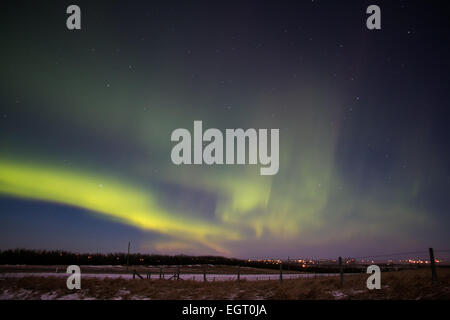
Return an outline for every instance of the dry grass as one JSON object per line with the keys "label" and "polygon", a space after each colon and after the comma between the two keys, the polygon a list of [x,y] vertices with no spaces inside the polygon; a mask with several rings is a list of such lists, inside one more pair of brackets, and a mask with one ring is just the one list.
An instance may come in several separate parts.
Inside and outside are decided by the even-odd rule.
{"label": "dry grass", "polygon": [[409,300],[422,299],[450,299],[450,269],[440,269],[438,272],[440,284],[432,286],[430,270],[414,270],[382,273],[382,290],[367,290],[366,285],[367,274],[345,276],[344,288],[339,288],[339,278],[305,279],[284,280],[282,284],[275,280],[263,281],[242,281],[238,283],[234,281],[210,282],[161,280],[91,279],[82,279],[82,290],[74,291],[66,289],[66,278],[39,278],[35,277],[15,278],[8,278],[0,280],[0,298],[7,299],[39,299],[43,298],[58,299],[87,299],[183,299],[286,299],[290,300],[307,299],[405,299]]}

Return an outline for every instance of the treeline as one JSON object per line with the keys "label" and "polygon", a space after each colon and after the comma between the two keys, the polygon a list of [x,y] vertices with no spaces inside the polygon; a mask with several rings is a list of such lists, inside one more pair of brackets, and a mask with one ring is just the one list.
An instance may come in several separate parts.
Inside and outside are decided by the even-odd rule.
{"label": "treeline", "polygon": [[234,265],[242,264],[243,260],[236,259],[217,256],[196,256],[176,255],[172,256],[168,255],[146,254],[130,253],[129,256],[125,253],[75,253],[66,251],[54,250],[41,250],[16,249],[0,251],[0,264],[15,264],[38,265],[68,265],[72,264],[85,265],[126,265],[128,260],[129,265],[181,265],[204,264],[211,264]]}
{"label": "treeline", "polygon": [[[69,265],[73,264],[78,265],[127,265],[127,253],[75,253],[66,251],[54,250],[41,250],[15,249],[0,251],[0,264],[5,265]],[[236,265],[258,268],[262,268],[279,269],[279,265],[263,261],[251,261],[233,258],[229,258],[218,256],[205,256],[169,255],[147,254],[130,253],[128,260],[129,265],[143,265],[147,266],[156,265],[202,265],[206,264],[217,265],[229,265],[238,266]],[[283,267],[292,270],[302,270],[300,266],[294,264]]]}
{"label": "treeline", "polygon": [[[127,253],[75,253],[66,251],[54,250],[41,250],[16,249],[0,251],[0,265],[87,265],[128,265],[141,265],[145,266],[160,265],[202,265],[206,264],[217,265],[226,265],[272,269],[279,269],[281,265],[268,261],[254,261],[223,257],[219,256],[205,256],[169,255],[147,254],[131,253],[127,258]],[[331,265],[304,265],[294,262],[288,263],[284,262],[282,266],[283,270],[324,273],[329,273],[338,272],[339,268],[337,264]],[[361,266],[351,265],[344,265],[344,272],[361,272]],[[381,269],[386,268],[380,264]]]}

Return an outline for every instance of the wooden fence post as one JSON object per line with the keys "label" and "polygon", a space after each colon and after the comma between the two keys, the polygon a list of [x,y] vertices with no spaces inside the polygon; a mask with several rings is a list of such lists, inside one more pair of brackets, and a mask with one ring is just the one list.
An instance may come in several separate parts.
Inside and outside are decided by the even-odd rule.
{"label": "wooden fence post", "polygon": [[180,266],[178,266],[177,269],[177,280],[179,280],[180,276]]}
{"label": "wooden fence post", "polygon": [[204,265],[203,268],[203,279],[205,283],[207,281],[206,276],[206,265]]}
{"label": "wooden fence post", "polygon": [[280,263],[280,282],[281,284],[283,279],[282,274],[282,263]]}
{"label": "wooden fence post", "polygon": [[136,272],[137,271],[133,270],[133,279],[135,279]]}
{"label": "wooden fence post", "polygon": [[342,261],[342,257],[339,257],[339,264],[340,280],[340,286],[343,287],[344,279],[343,268]]}
{"label": "wooden fence post", "polygon": [[238,265],[238,266],[237,281],[240,282],[240,265]]}
{"label": "wooden fence post", "polygon": [[128,249],[127,253],[126,262],[127,266],[126,269],[128,272],[129,266],[129,261],[130,245],[130,240],[128,243]]}
{"label": "wooden fence post", "polygon": [[433,248],[429,248],[430,259],[432,274],[432,283],[435,284],[438,282],[436,269],[435,262],[434,252]]}
{"label": "wooden fence post", "polygon": [[162,267],[160,267],[159,279],[162,279]]}

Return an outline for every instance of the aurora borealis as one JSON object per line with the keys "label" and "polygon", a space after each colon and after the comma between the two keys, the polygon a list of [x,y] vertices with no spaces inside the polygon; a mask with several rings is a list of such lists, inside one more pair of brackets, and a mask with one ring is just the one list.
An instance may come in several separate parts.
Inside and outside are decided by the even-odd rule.
{"label": "aurora borealis", "polygon": [[[382,11],[382,30],[370,31],[365,27],[366,7],[371,3],[364,1],[314,1],[74,1],[82,10],[82,30],[68,31],[65,26],[67,1],[7,1],[2,5],[0,135],[0,249],[21,247],[81,251],[125,251],[128,239],[132,241],[134,251],[176,254],[214,254],[246,258],[299,256],[328,257],[371,254],[448,247],[450,214],[449,91],[449,22],[442,9],[425,1],[378,1]],[[197,119],[209,128],[280,128],[279,172],[272,176],[260,176],[259,165],[174,165],[171,160],[171,132],[177,128],[190,128]]]}

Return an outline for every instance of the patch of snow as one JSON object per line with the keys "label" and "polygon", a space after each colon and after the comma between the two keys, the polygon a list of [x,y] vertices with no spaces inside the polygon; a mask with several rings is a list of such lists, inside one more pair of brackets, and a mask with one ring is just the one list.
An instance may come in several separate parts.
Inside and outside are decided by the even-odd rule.
{"label": "patch of snow", "polygon": [[8,290],[3,291],[0,295],[0,299],[3,300],[22,300],[27,298],[34,292],[30,290],[20,289],[19,290],[15,292],[11,292]]}
{"label": "patch of snow", "polygon": [[80,265],[81,269],[82,267],[97,268],[103,269],[106,268],[125,268],[121,265]]}
{"label": "patch of snow", "polygon": [[346,294],[341,291],[332,291],[331,293],[336,300],[338,300],[346,298]]}
{"label": "patch of snow", "polygon": [[72,293],[74,294],[70,294],[64,295],[58,298],[57,300],[81,300],[82,298],[79,293]]}
{"label": "patch of snow", "polygon": [[365,290],[358,290],[352,289],[351,292],[351,294],[359,294],[364,293],[367,291]]}
{"label": "patch of snow", "polygon": [[[38,272],[12,272],[10,273],[3,273],[1,277],[8,278],[39,277],[68,277],[68,274],[64,272],[60,273]],[[118,279],[133,279],[133,275],[125,273],[81,273],[81,278]],[[278,280],[280,275],[272,274],[241,274],[239,279],[244,280],[252,281],[259,280]],[[215,274],[211,273],[206,275],[207,281],[233,281],[237,280],[237,274]],[[311,278],[315,274],[300,273],[296,274],[283,274],[283,279],[288,279]],[[203,281],[203,274],[188,274],[180,274],[180,279],[187,280]],[[174,275],[171,273],[166,273],[165,279]],[[159,279],[159,274],[155,277]]]}
{"label": "patch of snow", "polygon": [[128,290],[121,289],[117,291],[117,294],[120,295],[127,295],[131,293],[129,290]]}
{"label": "patch of snow", "polygon": [[128,299],[135,300],[151,300],[151,299],[147,297],[137,296],[133,296]]}
{"label": "patch of snow", "polygon": [[56,292],[49,292],[51,293],[46,293],[42,295],[41,295],[40,299],[43,300],[54,300],[56,298],[57,294]]}
{"label": "patch of snow", "polygon": [[0,300],[10,300],[14,298],[14,294],[9,292],[9,290],[6,290],[0,293]]}

